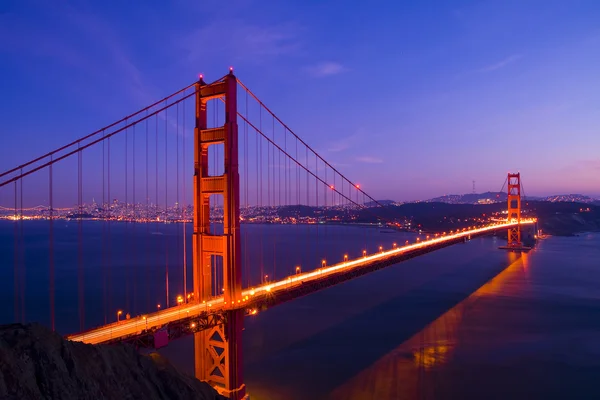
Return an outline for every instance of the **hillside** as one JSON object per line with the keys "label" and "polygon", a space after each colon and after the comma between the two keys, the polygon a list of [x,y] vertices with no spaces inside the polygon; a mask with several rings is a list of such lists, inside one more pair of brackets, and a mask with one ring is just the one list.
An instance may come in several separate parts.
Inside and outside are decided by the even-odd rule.
{"label": "hillside", "polygon": [[[411,221],[413,229],[421,229],[425,231],[436,232],[465,227],[476,224],[477,220],[506,210],[506,203],[502,202],[490,204],[477,205],[471,204],[452,204],[441,202],[421,202],[419,203],[408,203],[398,206],[390,206],[383,208],[376,208],[364,209],[357,211],[357,222],[378,222],[375,216],[379,216],[386,220],[400,220],[405,219]],[[562,235],[566,236],[588,231],[600,231],[600,207],[589,204],[570,202],[523,201],[523,211],[525,216],[534,216],[539,218],[539,227],[546,233],[553,235]]]}
{"label": "hillside", "polygon": [[38,324],[13,324],[0,326],[0,399],[130,399],[184,399],[207,400],[226,399],[207,384],[179,372],[165,360],[156,354],[149,356],[140,355],[132,346],[122,345],[90,345],[65,340],[59,335]]}

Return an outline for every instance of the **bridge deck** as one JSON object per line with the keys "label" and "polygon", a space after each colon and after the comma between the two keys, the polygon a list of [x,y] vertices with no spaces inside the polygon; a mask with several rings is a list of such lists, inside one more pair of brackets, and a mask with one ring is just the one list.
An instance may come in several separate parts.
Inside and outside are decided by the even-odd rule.
{"label": "bridge deck", "polygon": [[[322,289],[359,275],[463,241],[468,238],[486,235],[516,225],[516,222],[499,222],[487,226],[432,238],[427,240],[328,266],[311,271],[290,276],[280,281],[270,282],[257,287],[243,290],[243,299],[234,304],[226,304],[222,296],[201,303],[195,302],[182,304],[143,316],[133,318],[98,327],[81,333],[68,335],[66,339],[93,344],[112,342],[148,335],[163,326],[184,321],[189,325],[189,332],[200,329],[210,324],[208,316],[219,314],[226,310],[245,309],[252,313],[267,306],[272,306]],[[535,219],[521,220],[521,224],[533,224]],[[212,323],[217,323],[223,319],[214,318]],[[199,322],[201,318],[204,323]]]}

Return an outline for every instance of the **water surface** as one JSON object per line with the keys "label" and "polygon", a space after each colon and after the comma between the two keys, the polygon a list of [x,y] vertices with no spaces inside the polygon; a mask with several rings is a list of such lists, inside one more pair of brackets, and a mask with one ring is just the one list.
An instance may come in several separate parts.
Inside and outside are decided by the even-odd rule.
{"label": "water surface", "polygon": [[[245,380],[252,399],[495,399],[600,398],[600,389],[595,381],[600,375],[600,234],[587,234],[572,238],[554,237],[541,241],[533,251],[519,256],[496,249],[503,242],[495,237],[482,238],[443,249],[281,305],[245,319],[244,344]],[[84,267],[86,327],[114,320],[117,308],[137,315],[165,302],[165,271],[170,267],[170,296],[182,293],[182,257],[183,237],[181,225],[112,224],[110,236],[104,223],[83,223],[82,264],[79,260],[78,224],[64,221],[55,224],[55,256],[57,328],[60,332],[73,332],[79,328],[78,313],[77,272],[79,264]],[[323,259],[333,263],[347,253],[352,257],[379,247],[414,239],[414,234],[384,233],[378,229],[341,226],[317,227],[243,225],[244,282],[257,282],[266,274],[279,279],[293,272],[297,264],[305,270],[318,267]],[[24,275],[26,319],[48,323],[48,222],[30,221],[24,225],[23,248],[14,248],[13,237],[15,224],[0,220],[0,302],[0,322],[13,322],[14,255],[25,254],[17,270]],[[183,338],[161,351],[182,370],[193,373],[192,338]],[[105,284],[112,295],[104,296]],[[188,250],[191,245],[188,228]]]}

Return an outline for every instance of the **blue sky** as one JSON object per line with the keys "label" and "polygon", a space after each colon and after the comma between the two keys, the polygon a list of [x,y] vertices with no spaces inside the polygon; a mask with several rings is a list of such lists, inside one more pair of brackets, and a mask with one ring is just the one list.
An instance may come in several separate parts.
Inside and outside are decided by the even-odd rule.
{"label": "blue sky", "polygon": [[508,171],[521,171],[528,195],[583,193],[600,197],[600,4],[596,1],[385,1],[370,2],[326,1],[170,1],[83,2],[10,0],[0,3],[0,75],[2,79],[0,102],[0,170],[5,170],[94,130],[192,82],[201,71],[208,79],[222,76],[232,64],[238,76],[297,133],[374,197],[401,200],[422,199],[444,194],[471,192],[474,179],[478,191],[499,190]]}

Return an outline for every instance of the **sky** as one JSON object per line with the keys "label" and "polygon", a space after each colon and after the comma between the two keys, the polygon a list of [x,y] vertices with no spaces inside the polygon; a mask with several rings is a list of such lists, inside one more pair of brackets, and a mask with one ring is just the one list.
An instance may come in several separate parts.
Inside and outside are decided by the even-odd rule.
{"label": "sky", "polygon": [[474,180],[477,192],[500,190],[508,171],[521,172],[528,195],[579,193],[600,197],[600,7],[598,1],[382,1],[364,2],[299,0],[286,2],[257,0],[229,1],[55,1],[5,0],[0,3],[0,171],[8,169],[84,135],[195,81],[200,72],[209,80],[219,78],[233,65],[237,76],[292,129],[323,156],[375,198],[408,201],[471,191]]}

